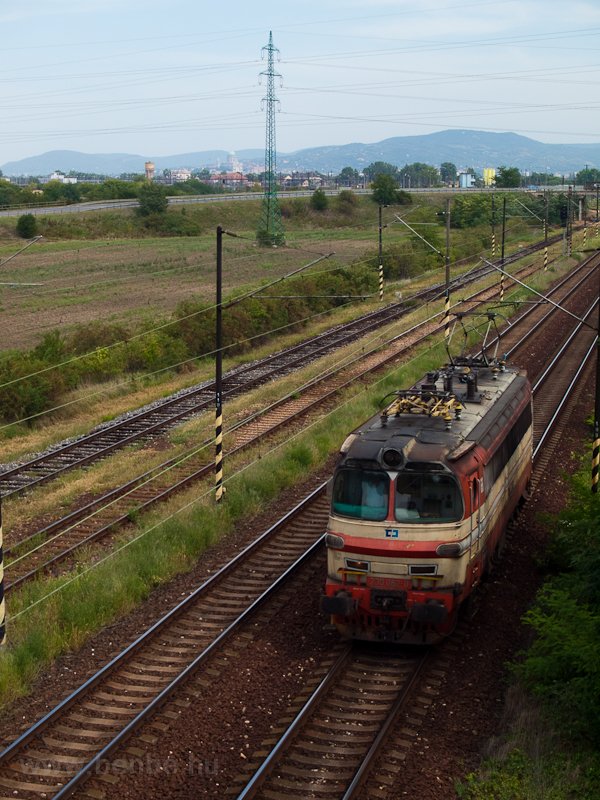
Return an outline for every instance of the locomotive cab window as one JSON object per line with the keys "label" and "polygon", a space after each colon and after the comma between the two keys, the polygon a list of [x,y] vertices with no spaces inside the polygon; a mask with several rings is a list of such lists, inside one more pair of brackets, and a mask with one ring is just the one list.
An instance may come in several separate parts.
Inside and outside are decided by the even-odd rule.
{"label": "locomotive cab window", "polygon": [[412,523],[455,522],[463,518],[463,503],[460,488],[454,477],[445,473],[435,472],[418,473],[408,472],[400,472],[396,480],[395,503],[395,517],[397,521],[403,521]]}
{"label": "locomotive cab window", "polygon": [[332,497],[332,513],[358,519],[376,521],[383,520],[387,517],[390,479],[385,472],[373,470],[351,469],[342,469],[335,475]]}

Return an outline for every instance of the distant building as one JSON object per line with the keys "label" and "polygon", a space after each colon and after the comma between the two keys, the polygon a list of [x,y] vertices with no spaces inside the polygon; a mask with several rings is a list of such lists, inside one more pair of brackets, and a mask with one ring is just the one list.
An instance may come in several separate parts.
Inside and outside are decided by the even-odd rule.
{"label": "distant building", "polygon": [[64,184],[77,184],[77,177],[67,176],[62,172],[57,170],[51,174],[48,179],[50,181],[57,181]]}
{"label": "distant building", "polygon": [[489,187],[495,185],[496,172],[495,168],[491,167],[487,167],[483,169],[483,182],[484,186]]}
{"label": "distant building", "polygon": [[466,172],[462,172],[458,174],[459,182],[459,188],[464,189],[473,188],[475,185],[475,177],[472,173]]}
{"label": "distant building", "polygon": [[211,175],[208,181],[209,184],[214,185],[219,185],[230,188],[236,188],[248,186],[249,182],[245,176],[239,170],[234,172],[228,172]]}
{"label": "distant building", "polygon": [[243,172],[243,167],[242,163],[236,156],[235,152],[229,152],[227,160],[227,167],[229,172]]}
{"label": "distant building", "polygon": [[144,166],[146,179],[150,181],[154,180],[155,174],[155,164],[150,161],[146,161]]}
{"label": "distant building", "polygon": [[191,170],[184,168],[179,168],[177,169],[171,169],[170,172],[171,182],[175,183],[178,182],[184,182],[191,179],[192,175]]}
{"label": "distant building", "polygon": [[300,171],[294,171],[291,175],[289,174],[282,177],[280,181],[281,185],[285,188],[300,188],[313,189],[320,188],[324,182],[323,177],[317,173],[308,171],[304,172]]}

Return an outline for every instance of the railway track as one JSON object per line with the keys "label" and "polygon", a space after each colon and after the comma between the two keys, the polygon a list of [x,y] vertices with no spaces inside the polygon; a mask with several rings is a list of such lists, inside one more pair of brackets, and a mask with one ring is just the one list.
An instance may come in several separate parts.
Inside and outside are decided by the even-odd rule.
{"label": "railway track", "polygon": [[[385,704],[378,696],[378,687],[385,687],[389,663],[372,655],[374,673],[354,671],[349,682],[337,662],[323,679],[318,689],[298,711],[291,725],[282,733],[241,791],[236,793],[237,800],[280,800],[298,798],[353,800],[359,796],[374,800],[399,796],[400,791],[409,792],[409,787],[403,785],[403,765],[415,732],[401,727],[400,717],[418,719],[427,709],[439,683],[435,674],[427,675],[424,681],[416,681],[424,666],[429,651],[425,651],[422,664],[413,653],[415,675],[410,677],[394,702],[383,712]],[[534,462],[538,470],[545,443],[581,374],[589,365],[596,346],[596,331],[579,322],[534,383]],[[582,317],[586,320],[596,319],[598,301],[596,299]],[[375,719],[378,711],[381,719],[380,727],[373,731],[368,722]],[[338,742],[338,734],[345,731],[347,735]],[[401,666],[401,683],[405,673]]]}
{"label": "railway track", "polygon": [[[157,714],[162,713],[180,686],[202,671],[209,682],[211,673],[204,669],[221,646],[261,613],[307,568],[317,575],[325,568],[321,544],[328,510],[322,485],[291,512],[152,627],[0,754],[0,785],[6,796],[25,798],[65,798],[80,788],[103,762],[109,761],[127,739]],[[356,709],[358,727],[374,722],[377,733],[370,728],[367,741],[360,742],[363,755],[344,765],[347,793],[358,773],[367,776],[375,754],[374,741],[387,748],[389,743],[385,733],[380,736],[382,723],[391,732],[397,710],[410,701],[410,688],[401,695],[395,688],[394,700],[386,705],[375,698],[369,702],[373,708]],[[393,693],[383,665],[368,667],[360,654],[348,674],[351,685],[358,679],[383,688],[388,701]],[[349,703],[337,678],[331,683],[330,715]],[[295,784],[315,775],[310,760],[303,767],[293,766],[304,773],[289,772],[288,779]],[[576,362],[570,351],[558,354],[553,361],[561,367]],[[556,381],[549,377],[539,384],[539,393]],[[280,760],[271,769],[284,776]],[[392,670],[398,681],[399,662]],[[371,674],[361,679],[360,672]],[[303,595],[288,594],[288,598]]]}
{"label": "railway track", "polygon": [[0,754],[0,790],[21,798],[50,797],[57,799],[69,796],[115,748],[166,702],[184,680],[201,668],[214,652],[260,610],[283,585],[297,576],[303,566],[311,562],[322,570],[324,562],[320,545],[327,518],[326,498],[321,487],[149,629],[115,658]]}
{"label": "railway track", "polygon": [[[127,415],[80,438],[63,443],[33,458],[15,465],[5,465],[0,474],[0,495],[4,497],[17,494],[53,479],[69,470],[87,465],[104,457],[127,445],[148,440],[203,411],[214,407],[214,381],[208,381]],[[223,381],[223,398],[231,399],[300,368],[388,323],[402,318],[418,303],[429,302],[444,295],[444,285],[438,284],[415,294],[401,301],[369,313],[347,324],[339,325],[324,333],[253,363],[236,368],[225,374]],[[493,267],[485,265],[452,280],[452,292],[493,272]],[[521,250],[505,259],[506,265],[545,247],[541,242]],[[552,242],[558,241],[561,237],[553,237]]]}
{"label": "railway track", "polygon": [[[141,513],[210,474],[213,467],[205,447],[191,456],[170,459],[134,479],[37,530],[6,550],[6,590],[12,590],[35,578],[40,574],[59,569],[85,547],[97,542]],[[353,362],[340,365],[325,376],[310,383],[294,399],[285,398],[229,433],[227,437],[228,456],[234,455],[317,408],[342,390],[370,375],[441,329],[438,320],[432,318],[393,338],[385,348],[377,344],[372,351],[360,354]],[[553,287],[553,293],[564,302],[588,280],[593,259],[589,259]],[[553,307],[548,311],[530,306],[521,317],[520,323],[535,313],[540,319],[539,324],[557,309]],[[484,290],[467,299],[470,304],[489,299],[490,290]],[[520,327],[514,322],[509,330],[512,335]]]}
{"label": "railway track", "polygon": [[428,651],[376,655],[371,651],[361,652],[358,647],[349,647],[339,658],[280,739],[254,776],[238,796],[237,800],[252,800],[257,797],[266,800],[305,800],[310,797],[345,799],[352,796],[365,770],[400,712],[412,699],[411,691],[427,660]]}

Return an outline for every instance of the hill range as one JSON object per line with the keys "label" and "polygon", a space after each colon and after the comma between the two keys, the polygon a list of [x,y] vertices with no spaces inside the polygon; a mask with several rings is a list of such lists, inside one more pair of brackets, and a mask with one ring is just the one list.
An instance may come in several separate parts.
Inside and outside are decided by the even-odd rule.
{"label": "hill range", "polygon": [[[290,153],[279,152],[276,157],[279,172],[303,171],[338,172],[346,165],[360,170],[374,161],[385,161],[401,167],[408,163],[421,162],[436,166],[450,161],[460,168],[473,167],[480,172],[484,167],[515,166],[522,171],[561,173],[577,172],[587,165],[596,168],[600,165],[600,144],[548,144],[517,134],[462,130],[446,130],[426,135],[389,138],[376,143],[355,143],[307,148]],[[47,175],[57,170],[67,173],[71,171],[117,176],[126,173],[143,173],[145,161],[152,161],[159,173],[165,169],[225,167],[229,154],[226,150],[214,150],[159,156],[118,153],[90,154],[67,150],[57,150],[0,165],[6,176]],[[263,162],[264,152],[257,149],[241,149],[234,154],[246,170]]]}

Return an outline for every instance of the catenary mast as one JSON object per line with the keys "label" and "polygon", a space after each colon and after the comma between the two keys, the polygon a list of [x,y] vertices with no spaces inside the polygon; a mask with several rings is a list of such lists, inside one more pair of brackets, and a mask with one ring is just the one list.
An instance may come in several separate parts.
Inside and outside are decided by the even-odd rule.
{"label": "catenary mast", "polygon": [[275,56],[279,51],[273,44],[272,32],[269,32],[269,44],[262,48],[263,59],[266,51],[267,61],[267,69],[259,74],[267,77],[267,92],[262,101],[266,110],[266,132],[264,194],[260,224],[257,233],[257,239],[261,244],[273,246],[284,244],[284,233],[277,193],[276,142],[275,112],[278,101],[275,91],[275,77],[281,78],[280,73],[276,72],[274,66]]}

